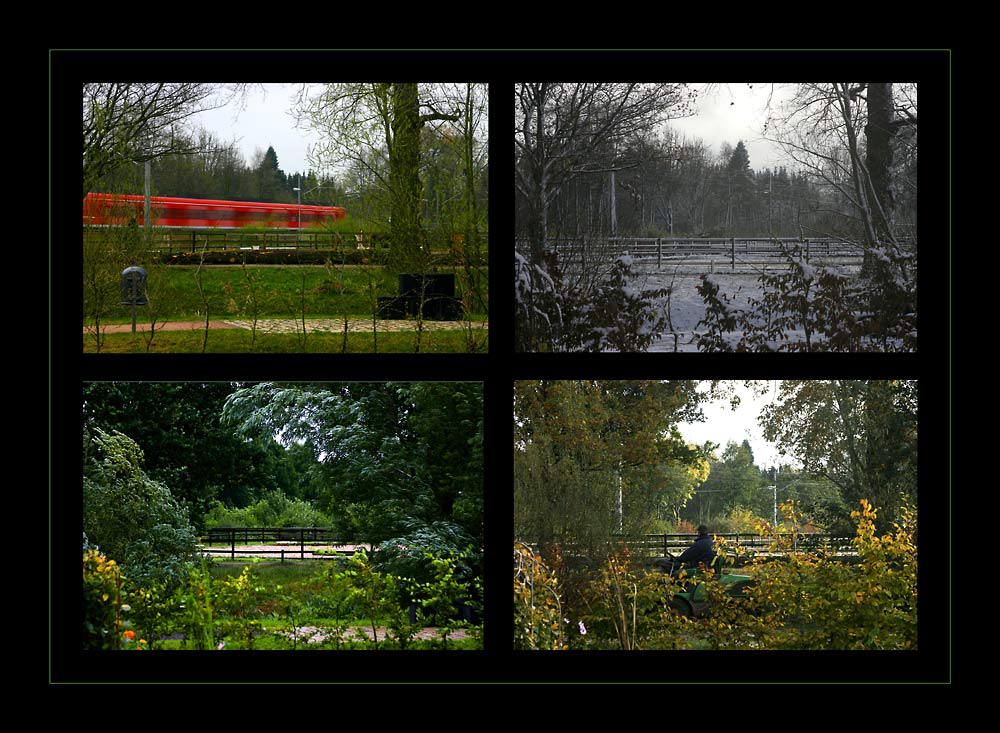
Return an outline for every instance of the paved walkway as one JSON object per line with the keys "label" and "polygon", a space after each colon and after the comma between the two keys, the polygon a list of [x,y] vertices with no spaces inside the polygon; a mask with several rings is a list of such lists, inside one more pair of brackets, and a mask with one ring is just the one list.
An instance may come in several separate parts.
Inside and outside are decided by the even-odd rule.
{"label": "paved walkway", "polygon": [[[281,334],[302,332],[303,321],[292,319],[259,319],[256,324],[257,334]],[[488,330],[488,322],[446,321],[431,321],[425,319],[422,323],[423,331],[459,330],[470,327],[476,330]],[[306,319],[304,324],[307,333],[327,332],[343,333],[345,325],[345,318],[330,318],[328,319]],[[377,325],[379,332],[415,331],[419,323],[415,320],[378,320]],[[164,322],[155,324],[155,332],[178,331],[198,331],[205,328],[205,321],[195,322]],[[239,328],[252,331],[254,325],[253,320],[209,320],[209,329],[230,329]],[[347,319],[348,332],[371,332],[373,328],[372,319]],[[128,333],[132,331],[132,324],[102,325],[101,330],[105,333]],[[149,324],[137,322],[136,333],[148,333]],[[83,327],[83,334],[90,334],[94,331],[93,327]]]}

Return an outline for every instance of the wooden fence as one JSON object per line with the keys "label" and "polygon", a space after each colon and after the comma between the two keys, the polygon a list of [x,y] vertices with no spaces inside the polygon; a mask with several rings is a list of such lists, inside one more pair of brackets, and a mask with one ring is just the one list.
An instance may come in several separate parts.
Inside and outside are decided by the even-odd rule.
{"label": "wooden fence", "polygon": [[[807,262],[814,258],[826,260],[862,260],[865,248],[860,243],[828,237],[811,238],[747,237],[715,237],[711,238],[675,237],[648,238],[642,237],[618,237],[614,238],[583,240],[556,239],[547,241],[548,248],[559,252],[565,264],[586,265],[588,261],[602,260],[606,262],[611,258],[627,254],[646,263],[656,262],[658,268],[685,258],[694,258],[694,262],[713,260],[727,262],[733,270],[739,264],[771,262],[786,253],[795,253]],[[525,243],[518,242],[516,245],[520,252],[526,249]],[[912,249],[912,243],[905,243],[904,247]]]}
{"label": "wooden fence", "polygon": [[[697,535],[686,533],[670,534],[651,534],[638,537],[622,537],[618,540],[627,546],[633,556],[643,562],[652,558],[670,555],[678,556],[697,540]],[[851,561],[857,557],[851,537],[814,533],[794,535],[786,534],[778,536],[790,542],[793,552],[822,551],[826,556]],[[783,550],[773,550],[774,538],[748,533],[713,533],[711,537],[739,547],[742,551],[735,559],[735,566],[747,565],[757,559],[781,559],[787,555]],[[583,557],[574,552],[572,547],[562,547],[567,556]],[[715,547],[719,552],[721,543],[716,540]]]}
{"label": "wooden fence", "polygon": [[286,527],[254,528],[232,527],[217,527],[208,530],[202,539],[209,545],[218,543],[225,544],[231,544],[235,542],[265,544],[283,541],[290,541],[335,543],[336,539],[328,528],[316,527]]}
{"label": "wooden fence", "polygon": [[[296,557],[300,559],[331,558],[339,554],[353,554],[353,545],[347,546],[333,536],[328,528],[310,527],[258,528],[217,527],[209,530],[202,538],[201,554],[216,556],[228,554],[231,558],[261,555],[275,555],[282,561]],[[351,547],[343,552],[314,554],[313,546],[318,544]],[[249,543],[256,543],[262,545],[286,545],[288,546],[265,550],[251,550],[238,547]],[[217,548],[212,545],[224,545]]]}
{"label": "wooden fence", "polygon": [[[627,541],[633,553],[652,556],[663,556],[667,554],[677,554],[693,544],[698,535],[692,534],[652,534],[643,536],[636,540]],[[827,534],[809,533],[795,536],[790,534],[778,535],[785,540],[791,540],[794,547],[803,551],[824,548],[832,552],[853,552],[852,538]],[[768,553],[774,542],[772,538],[756,534],[736,533],[719,533],[711,536],[724,540],[730,544],[736,545],[752,554]]]}
{"label": "wooden fence", "polygon": [[253,232],[234,230],[193,229],[189,230],[157,230],[152,234],[151,247],[159,252],[169,254],[191,252],[252,250],[257,251],[280,250],[299,250],[338,251],[346,249],[369,249],[373,245],[370,237],[326,231],[305,231],[301,232],[284,230]]}

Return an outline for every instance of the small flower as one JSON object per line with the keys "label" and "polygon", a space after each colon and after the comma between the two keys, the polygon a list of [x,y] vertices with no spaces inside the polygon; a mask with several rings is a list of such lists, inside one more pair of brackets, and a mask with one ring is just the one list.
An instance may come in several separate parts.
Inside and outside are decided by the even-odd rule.
{"label": "small flower", "polygon": [[223,641],[224,642],[220,642],[217,647],[217,650],[222,650],[225,646],[225,642]]}
{"label": "small flower", "polygon": [[127,639],[131,641],[135,636],[135,632],[131,630],[126,630],[123,635],[127,638]]}
{"label": "small flower", "polygon": [[585,626],[583,621],[579,621],[579,630],[581,635],[585,635],[587,634],[587,630]]}

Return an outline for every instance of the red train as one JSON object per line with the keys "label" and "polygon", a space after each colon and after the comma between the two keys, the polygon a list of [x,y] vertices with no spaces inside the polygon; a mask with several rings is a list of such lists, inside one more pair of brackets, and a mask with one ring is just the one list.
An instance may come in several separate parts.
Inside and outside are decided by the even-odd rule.
{"label": "red train", "polygon": [[[151,197],[152,224],[157,227],[214,228],[266,227],[295,229],[310,228],[332,223],[347,216],[343,207],[246,202],[164,197]],[[125,224],[133,221],[140,226],[144,224],[144,200],[143,196],[88,193],[83,204],[83,225]]]}

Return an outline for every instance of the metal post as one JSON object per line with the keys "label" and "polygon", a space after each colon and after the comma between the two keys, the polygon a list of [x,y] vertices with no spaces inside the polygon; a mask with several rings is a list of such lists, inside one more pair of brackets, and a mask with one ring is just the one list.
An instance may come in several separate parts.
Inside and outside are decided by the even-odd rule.
{"label": "metal post", "polygon": [[151,229],[151,162],[146,160],[144,168],[144,230],[146,237],[147,245],[149,241],[149,236]]}

